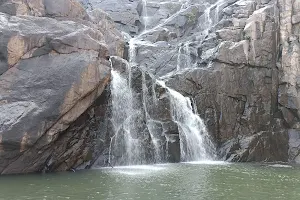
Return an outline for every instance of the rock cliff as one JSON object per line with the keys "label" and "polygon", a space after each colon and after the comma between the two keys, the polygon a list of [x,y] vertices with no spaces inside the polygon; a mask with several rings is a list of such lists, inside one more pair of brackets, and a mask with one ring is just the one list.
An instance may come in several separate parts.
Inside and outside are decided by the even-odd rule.
{"label": "rock cliff", "polygon": [[[205,0],[186,0],[180,1],[150,0],[137,1],[124,0],[108,1],[87,0],[82,2],[90,9],[102,8],[110,14],[120,30],[143,42],[134,42],[136,64],[154,75],[157,79],[164,80],[168,86],[195,100],[199,114],[205,121],[210,133],[218,147],[218,156],[224,160],[241,162],[258,161],[264,161],[268,162],[279,161],[299,162],[299,154],[300,136],[299,127],[300,119],[299,104],[300,100],[299,93],[299,34],[300,20],[299,16],[300,3],[296,0]],[[125,6],[115,8],[111,6],[112,1]]]}
{"label": "rock cliff", "polygon": [[98,111],[98,118],[105,109],[105,105],[103,92],[110,79],[110,64],[108,60],[109,55],[123,56],[124,43],[121,35],[114,27],[113,23],[107,15],[98,9],[88,13],[79,2],[71,0],[56,1],[50,0],[25,1],[21,0],[5,0],[0,2],[0,137],[0,173],[2,174],[65,170],[77,167],[95,156],[94,145],[96,134],[94,126],[102,120],[94,117]]}

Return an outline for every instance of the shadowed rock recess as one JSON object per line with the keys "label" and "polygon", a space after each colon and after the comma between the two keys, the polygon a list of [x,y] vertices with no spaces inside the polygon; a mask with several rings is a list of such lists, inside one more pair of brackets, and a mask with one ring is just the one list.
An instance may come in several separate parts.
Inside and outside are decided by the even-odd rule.
{"label": "shadowed rock recess", "polygon": [[[122,149],[110,149],[114,133],[113,122],[115,111],[112,107],[110,86],[111,66],[124,74],[128,73],[126,66],[130,63],[132,76],[130,80],[135,96],[145,107],[145,113],[139,112],[136,118],[137,130],[146,138],[141,145],[147,145],[145,163],[158,162],[180,162],[179,129],[170,115],[170,99],[165,88],[157,83],[162,80],[166,86],[191,99],[193,108],[203,120],[211,137],[217,148],[218,159],[236,162],[264,161],[269,162],[279,161],[300,163],[300,1],[294,0],[115,0],[0,0],[0,174],[59,171],[96,166],[107,166],[111,156],[116,156]],[[156,145],[164,153],[158,159],[151,149]],[[157,143],[151,142],[151,129],[155,129],[157,139]],[[153,104],[152,98],[156,100],[158,104]]]}

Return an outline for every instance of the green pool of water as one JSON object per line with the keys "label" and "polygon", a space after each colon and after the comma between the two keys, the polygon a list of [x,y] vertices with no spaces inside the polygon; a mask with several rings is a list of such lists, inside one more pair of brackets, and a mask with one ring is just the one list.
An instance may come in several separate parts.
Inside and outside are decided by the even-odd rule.
{"label": "green pool of water", "polygon": [[120,167],[112,169],[110,168],[87,170],[75,172],[37,175],[0,176],[0,200],[23,200],[27,199],[46,200],[58,200],[62,199],[83,200],[89,199],[108,200],[134,200],[138,199],[145,200],[228,200],[243,199],[247,200],[251,199],[264,200],[275,199],[300,200],[300,168],[293,166],[242,164],[231,164],[219,162],[205,162],[201,163],[188,163],[142,166]]}

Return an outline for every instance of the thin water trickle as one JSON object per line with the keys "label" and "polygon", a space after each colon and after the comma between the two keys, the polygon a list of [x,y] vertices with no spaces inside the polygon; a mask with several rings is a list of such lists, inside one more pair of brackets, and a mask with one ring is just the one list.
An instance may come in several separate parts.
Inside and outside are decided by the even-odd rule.
{"label": "thin water trickle", "polygon": [[177,66],[176,70],[179,71],[181,68],[181,62],[182,58],[181,60],[182,54],[182,50],[183,48],[181,44],[178,51],[177,62]]}
{"label": "thin water trickle", "polygon": [[191,44],[189,41],[185,43],[182,43],[179,45],[177,59],[177,63],[176,70],[177,72],[183,69],[195,68],[192,62],[191,53],[190,43]]}
{"label": "thin water trickle", "polygon": [[[160,144],[158,135],[162,135],[156,132],[155,126],[153,122],[154,122],[151,118],[148,112],[147,107],[147,99],[153,99],[149,93],[146,84],[146,77],[145,72],[142,72],[142,81],[143,99],[143,108],[146,116],[146,125],[148,129],[150,135],[154,150],[154,163],[159,163],[162,161],[163,149],[162,149]],[[153,101],[154,103],[156,102],[154,101]]]}
{"label": "thin water trickle", "polygon": [[[153,32],[158,29],[162,27],[170,22],[180,15],[182,12],[186,11],[189,7],[188,2],[187,4],[186,2],[182,4],[181,9],[172,15],[168,17],[168,18],[161,23],[157,25],[150,29],[145,29],[141,34],[136,37],[137,39],[140,38],[145,35],[149,33]],[[149,21],[149,16],[147,17],[148,19]]]}
{"label": "thin water trickle", "polygon": [[186,44],[185,42],[184,49],[186,57],[186,68],[192,68],[191,54],[190,49],[190,45],[189,47],[190,43],[188,41]]}
{"label": "thin water trickle", "polygon": [[143,16],[144,26],[144,30],[147,30],[148,20],[147,4],[147,0],[142,0],[143,10]]}

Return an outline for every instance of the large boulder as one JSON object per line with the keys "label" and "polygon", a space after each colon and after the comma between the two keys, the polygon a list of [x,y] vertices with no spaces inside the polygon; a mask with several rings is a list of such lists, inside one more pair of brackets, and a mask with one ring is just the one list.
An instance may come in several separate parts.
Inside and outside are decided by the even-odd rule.
{"label": "large boulder", "polygon": [[[0,174],[21,173],[44,171],[66,170],[77,167],[95,157],[94,140],[96,138],[93,121],[104,121],[98,117],[103,115],[95,115],[96,110],[105,110],[104,95],[102,94],[110,79],[110,63],[108,59],[111,54],[122,56],[124,43],[120,36],[107,16],[99,11],[95,11],[90,16],[78,2],[71,0],[65,0],[61,2],[53,1],[0,1],[1,11],[7,13],[0,13],[0,107],[2,111],[0,115]],[[11,8],[3,10],[1,8]]]}

